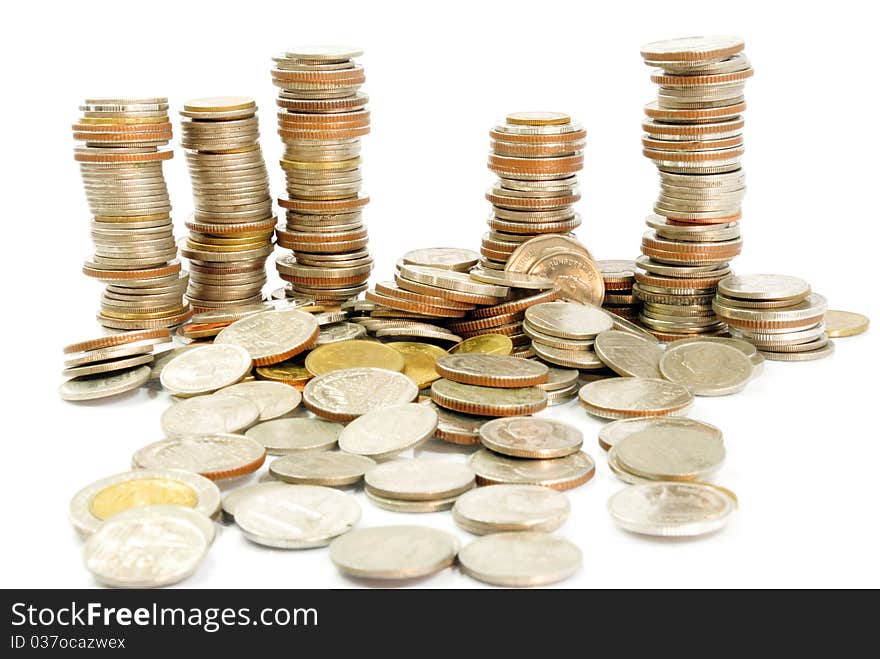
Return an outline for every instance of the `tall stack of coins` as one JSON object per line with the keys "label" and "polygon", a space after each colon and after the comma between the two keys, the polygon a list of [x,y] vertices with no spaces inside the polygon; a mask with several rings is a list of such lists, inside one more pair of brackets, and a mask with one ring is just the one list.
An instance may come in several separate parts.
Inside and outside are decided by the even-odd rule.
{"label": "tall stack of coins", "polygon": [[259,134],[255,100],[245,97],[218,97],[189,100],[182,111],[182,146],[186,149],[196,211],[187,223],[190,233],[180,252],[190,259],[192,273],[187,295],[196,310],[204,311],[260,302],[262,285],[266,282],[265,261],[273,250],[272,239],[275,222],[268,185],[268,175],[258,140]]}
{"label": "tall stack of coins", "polygon": [[503,270],[508,258],[520,244],[537,235],[551,233],[568,233],[580,225],[580,219],[571,206],[580,199],[576,173],[582,169],[586,132],[580,124],[573,123],[567,114],[556,112],[521,112],[508,115],[504,124],[497,125],[490,131],[491,145],[488,167],[500,178],[485,196],[493,204],[493,212],[487,220],[490,230],[483,237],[481,251],[483,258],[481,265],[488,269]]}
{"label": "tall stack of coins", "polygon": [[361,49],[329,46],[294,48],[274,58],[273,83],[281,89],[277,98],[279,130],[285,149],[281,164],[287,177],[287,197],[279,199],[279,204],[286,209],[286,227],[277,229],[277,244],[293,250],[293,255],[278,257],[276,266],[281,277],[291,283],[290,292],[314,296],[319,302],[339,303],[364,291],[372,268],[372,260],[367,249],[367,230],[362,221],[362,210],[370,198],[361,192],[360,137],[369,133],[370,113],[365,109],[368,97],[358,91],[365,79],[363,68],[352,59],[362,54]]}
{"label": "tall stack of coins", "polygon": [[650,43],[641,49],[646,64],[660,68],[651,79],[660,86],[657,101],[647,104],[642,153],[657,166],[662,188],[642,240],[642,257],[637,260],[635,295],[645,303],[640,320],[660,338],[671,340],[692,334],[721,334],[726,328],[711,308],[717,282],[730,272],[729,261],[740,253],[742,243],[738,224],[745,187],[740,158],[743,154],[744,83],[754,72],[743,52],[744,42],[736,37],[695,37]]}
{"label": "tall stack of coins", "polygon": [[602,275],[605,292],[602,307],[607,311],[627,320],[637,321],[641,308],[641,302],[633,293],[635,278],[636,265],[634,261],[624,260],[603,260],[596,263]]}
{"label": "tall stack of coins", "polygon": [[167,113],[167,98],[99,98],[86,100],[80,108],[84,114],[73,127],[73,138],[85,144],[75,149],[75,159],[79,162],[87,199],[92,215],[91,231],[95,254],[83,264],[83,273],[108,285],[102,296],[98,321],[107,328],[131,330],[171,327],[185,320],[191,313],[183,298],[187,277],[178,260],[170,213],[171,207],[161,163],[174,155],[172,150],[159,150],[171,140],[172,130]]}

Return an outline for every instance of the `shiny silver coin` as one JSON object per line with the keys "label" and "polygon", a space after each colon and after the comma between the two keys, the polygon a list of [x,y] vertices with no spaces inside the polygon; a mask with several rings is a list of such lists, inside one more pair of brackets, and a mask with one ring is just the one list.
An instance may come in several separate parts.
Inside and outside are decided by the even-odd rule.
{"label": "shiny silver coin", "polygon": [[373,459],[382,460],[419,445],[431,437],[434,433],[438,423],[437,413],[429,407],[414,402],[380,408],[370,411],[356,419],[343,429],[338,438],[339,448],[346,452],[369,457]]}
{"label": "shiny silver coin", "polygon": [[227,434],[211,434],[162,440],[149,444],[136,451],[132,458],[132,468],[137,469],[179,469],[196,473],[212,480],[237,477],[257,470],[263,463],[266,453],[264,447],[254,440],[241,435]]}
{"label": "shiny silver coin", "polygon": [[316,346],[362,338],[366,336],[367,332],[365,328],[359,324],[344,322],[337,322],[321,326],[320,334],[316,342]]}
{"label": "shiny silver coin", "polygon": [[596,354],[603,363],[620,375],[626,376],[662,379],[659,364],[664,351],[658,344],[631,333],[615,330],[611,330],[599,334],[596,338],[594,349]]}
{"label": "shiny silver coin", "polygon": [[402,513],[428,513],[451,509],[459,495],[455,495],[448,497],[438,499],[424,500],[410,500],[390,498],[381,496],[375,493],[368,485],[364,490],[366,497],[378,507],[395,512]]}
{"label": "shiny silver coin", "polygon": [[533,341],[532,348],[538,357],[544,361],[562,367],[583,370],[593,370],[605,368],[605,364],[601,361],[593,350],[567,350],[549,346],[541,343],[537,341]]}
{"label": "shiny silver coin", "polygon": [[235,433],[251,426],[259,419],[260,408],[251,401],[240,397],[207,395],[186,399],[175,403],[162,414],[160,421],[162,429],[167,437],[177,437],[223,433]]}
{"label": "shiny silver coin", "polygon": [[570,541],[545,533],[528,531],[499,533],[487,535],[472,542],[460,551],[459,556],[462,571],[474,578],[495,585],[511,587],[543,586],[564,580],[579,570],[582,564],[582,551]]}
{"label": "shiny silver coin", "polygon": [[214,339],[214,344],[231,344],[238,345],[246,349],[257,364],[278,362],[293,356],[313,343],[318,337],[318,324],[313,315],[296,309],[286,309],[282,311],[268,311],[252,315],[236,321],[224,328]]}
{"label": "shiny silver coin", "polygon": [[344,428],[343,424],[312,418],[282,418],[259,423],[246,431],[245,435],[262,444],[270,455],[284,455],[294,453],[314,451],[328,451],[336,447],[338,436]]}
{"label": "shiny silver coin", "polygon": [[664,377],[669,380],[685,386],[695,395],[708,396],[728,395],[742,390],[752,378],[753,368],[751,359],[738,349],[727,345],[709,342],[681,343],[665,350],[660,361],[660,369]]}
{"label": "shiny silver coin", "polygon": [[775,352],[763,350],[759,353],[768,360],[789,362],[800,361],[810,361],[823,358],[832,355],[836,347],[833,342],[829,342],[821,348],[805,352]]}
{"label": "shiny silver coin", "polygon": [[144,365],[125,370],[73,378],[63,383],[59,388],[59,393],[62,399],[72,401],[95,400],[120,394],[137,388],[149,381],[151,372],[150,366]]}
{"label": "shiny silver coin", "polygon": [[557,337],[571,339],[592,339],[600,333],[612,329],[613,323],[608,314],[597,307],[569,302],[550,302],[529,307],[525,313],[526,320],[534,327],[540,331]]}
{"label": "shiny silver coin", "polygon": [[654,434],[696,431],[721,441],[723,436],[720,430],[709,424],[695,420],[681,417],[659,417],[655,418],[635,419],[622,419],[605,425],[600,428],[598,438],[600,447],[607,452],[619,441],[624,438],[637,433]]}
{"label": "shiny silver coin", "polygon": [[548,367],[542,363],[525,360],[513,356],[478,353],[458,353],[438,357],[435,363],[435,368],[440,375],[455,382],[484,386],[508,388],[531,386],[545,382],[549,376]]}
{"label": "shiny silver coin", "polygon": [[468,462],[476,474],[478,485],[503,484],[520,484],[539,485],[559,490],[574,488],[590,480],[595,472],[595,464],[590,456],[581,451],[559,458],[539,460],[509,457],[484,449],[473,454]]}
{"label": "shiny silver coin", "polygon": [[322,452],[293,453],[279,458],[269,464],[269,473],[274,477],[287,483],[338,486],[350,485],[359,482],[367,471],[376,465],[375,461],[367,457],[347,453],[340,451],[326,451]]}
{"label": "shiny silver coin", "polygon": [[786,275],[757,274],[730,276],[718,282],[718,292],[722,295],[735,298],[757,300],[781,300],[785,299],[800,300],[805,298],[811,293],[811,288],[807,282],[799,278]]}
{"label": "shiny silver coin", "polygon": [[686,387],[664,380],[627,377],[598,380],[585,385],[579,392],[579,397],[582,403],[591,414],[605,418],[616,418],[658,416],[681,413],[693,403],[693,396]]}
{"label": "shiny silver coin", "polygon": [[257,494],[261,494],[276,489],[291,487],[290,484],[274,480],[265,480],[263,481],[237,488],[227,492],[222,498],[221,503],[221,508],[223,515],[225,521],[233,521],[238,503],[248,497]]}
{"label": "shiny silver coin", "polygon": [[403,263],[464,272],[466,272],[480,261],[480,254],[467,249],[446,247],[437,247],[408,251],[403,257]]}
{"label": "shiny silver coin", "polygon": [[552,392],[566,389],[576,384],[578,379],[579,374],[577,370],[573,369],[550,367],[548,374],[548,379],[546,383],[535,385],[539,388],[548,392],[548,396]]}
{"label": "shiny silver coin", "polygon": [[532,274],[493,270],[488,270],[480,268],[476,268],[469,271],[469,276],[476,281],[483,283],[493,284],[515,288],[534,290],[546,290],[554,287],[554,281],[551,279]]}
{"label": "shiny silver coin", "polygon": [[214,396],[234,396],[244,398],[255,403],[260,410],[259,421],[267,421],[286,415],[298,407],[302,399],[300,392],[293,387],[279,382],[263,381],[248,381],[225,387],[215,392]]}
{"label": "shiny silver coin", "polygon": [[304,404],[316,414],[330,420],[350,421],[370,411],[413,401],[418,397],[418,387],[410,378],[398,372],[375,368],[352,368],[332,371],[316,377],[310,380],[303,391]]}
{"label": "shiny silver coin", "polygon": [[570,515],[571,507],[567,496],[549,488],[532,485],[506,485],[502,484],[477,488],[459,496],[452,510],[453,519],[463,529],[477,535],[513,531],[532,531],[551,532],[563,525]]}
{"label": "shiny silver coin", "polygon": [[371,493],[381,497],[411,501],[427,501],[454,497],[474,486],[475,478],[473,470],[466,465],[452,460],[417,458],[408,460],[392,460],[371,468],[365,475],[365,482]]}
{"label": "shiny silver coin", "polygon": [[608,504],[609,511],[616,524],[627,531],[646,535],[679,537],[704,535],[725,527],[736,507],[735,501],[720,490],[705,484],[689,483],[659,482],[640,484],[625,488],[610,498]]}
{"label": "shiny silver coin", "polygon": [[491,420],[480,428],[480,438],[483,445],[496,453],[513,457],[541,459],[563,457],[577,452],[583,444],[583,435],[576,427],[554,420],[531,417],[510,417]]}
{"label": "shiny silver coin", "polygon": [[180,353],[161,369],[160,382],[165,389],[176,395],[193,396],[212,392],[237,382],[243,378],[252,369],[252,360],[249,352],[243,348],[233,345],[205,345]]}

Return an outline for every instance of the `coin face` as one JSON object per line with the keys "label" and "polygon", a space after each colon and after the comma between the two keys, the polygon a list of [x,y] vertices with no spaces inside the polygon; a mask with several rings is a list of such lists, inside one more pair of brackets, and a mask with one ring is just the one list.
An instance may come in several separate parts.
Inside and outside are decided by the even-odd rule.
{"label": "coin face", "polygon": [[628,487],[611,497],[608,503],[609,512],[617,525],[624,529],[635,533],[659,536],[695,536],[713,532],[725,526],[736,507],[735,501],[718,489],[708,485],[693,483],[659,482],[641,484]]}
{"label": "coin face", "polygon": [[310,380],[303,392],[303,399],[306,407],[319,416],[335,421],[350,421],[372,410],[413,401],[418,397],[418,388],[414,382],[402,373],[378,368],[353,368],[333,371]]}
{"label": "coin face", "polygon": [[330,543],[332,539],[350,531],[361,518],[361,507],[353,497],[333,488],[310,485],[290,485],[282,488],[256,492],[242,499],[235,507],[234,519],[246,538],[258,544],[271,547],[289,549],[301,549],[324,546]]}
{"label": "coin face", "polygon": [[138,450],[132,457],[132,468],[157,470],[168,469],[178,469],[194,472],[213,480],[237,477],[256,471],[264,463],[266,452],[264,447],[254,440],[241,435],[225,434],[214,434],[167,439],[152,443]]}
{"label": "coin face", "polygon": [[438,405],[456,412],[480,416],[512,416],[533,414],[545,408],[547,404],[547,393],[535,387],[498,388],[464,384],[445,379],[440,379],[433,383],[431,390],[431,398]]}
{"label": "coin face", "polygon": [[459,542],[452,534],[425,526],[400,525],[402,526],[375,527],[354,531],[338,538],[330,544],[330,559],[340,571],[351,576],[372,579],[408,579],[422,577],[438,571],[452,564],[459,549]]}
{"label": "coin face", "polygon": [[342,424],[313,418],[283,418],[259,423],[246,431],[245,435],[258,442],[265,447],[267,454],[276,455],[313,451],[327,451],[336,447],[338,437],[344,427]]}
{"label": "coin face", "polygon": [[295,453],[274,460],[269,466],[269,472],[276,478],[288,483],[333,486],[343,486],[359,482],[367,471],[376,465],[375,461],[367,457],[338,451]]}
{"label": "coin face", "polygon": [[584,385],[579,392],[579,398],[589,413],[606,418],[657,416],[678,413],[690,406],[693,401],[693,396],[686,387],[665,380],[627,377],[598,380]]}
{"label": "coin face", "polygon": [[484,417],[457,413],[439,406],[430,397],[420,402],[434,409],[438,416],[438,424],[433,437],[451,443],[465,445],[479,444],[479,429],[488,420]]}
{"label": "coin face", "polygon": [[300,403],[302,399],[300,392],[291,386],[277,382],[265,381],[252,381],[235,384],[221,389],[213,395],[218,396],[237,396],[251,401],[257,405],[260,411],[259,421],[265,421],[278,418],[294,410]]}
{"label": "coin face", "polygon": [[484,446],[497,453],[514,457],[542,459],[562,457],[577,452],[583,444],[583,435],[577,428],[555,420],[530,417],[497,418],[484,424],[480,430],[480,439]]}
{"label": "coin face", "polygon": [[266,480],[231,490],[224,495],[221,502],[221,508],[227,521],[233,520],[238,503],[251,495],[260,494],[276,489],[280,489],[291,486],[290,484],[274,480]]}
{"label": "coin face", "polygon": [[381,368],[393,371],[403,371],[405,366],[405,359],[400,353],[385,345],[374,341],[352,340],[319,346],[311,351],[306,358],[305,363],[306,368],[314,375],[321,375],[338,369],[367,368]]}
{"label": "coin face", "polygon": [[724,59],[744,50],[744,42],[741,38],[732,36],[694,36],[653,42],[641,47],[641,54],[646,60],[663,61],[676,61],[689,62],[710,59]]}
{"label": "coin face", "polygon": [[660,364],[660,370],[667,379],[685,386],[695,395],[727,395],[742,390],[752,377],[753,366],[751,360],[741,351],[731,346],[710,342],[691,342],[677,345],[667,349],[663,354]]}
{"label": "coin face", "polygon": [[720,431],[711,425],[694,420],[669,418],[638,428],[629,427],[629,432],[617,430],[625,435],[616,439],[614,447],[618,462],[623,469],[642,478],[653,480],[695,480],[707,477],[723,464],[725,452]]}
{"label": "coin face", "polygon": [[578,547],[569,541],[546,533],[529,531],[498,533],[484,536],[470,543],[460,551],[459,556],[462,571],[476,579],[495,585],[513,587],[540,586],[558,582],[568,578],[580,569],[582,562],[582,553]]}
{"label": "coin face", "polygon": [[612,329],[613,325],[610,315],[596,307],[570,302],[551,302],[533,306],[526,310],[525,317],[530,324],[540,331],[555,337],[580,340],[593,339],[596,335]]}
{"label": "coin face", "polygon": [[166,436],[170,438],[197,435],[205,435],[221,433],[235,433],[251,426],[258,420],[260,413],[259,407],[248,399],[232,396],[216,396],[210,395],[191,398],[175,403],[163,413],[160,420],[162,429]]}
{"label": "coin face", "polygon": [[857,335],[867,331],[869,324],[869,319],[864,315],[848,311],[828,310],[824,315],[825,329],[828,337],[833,338],[847,337]]}
{"label": "coin face", "polygon": [[590,456],[581,451],[559,458],[538,460],[509,457],[484,449],[473,454],[468,462],[476,474],[478,485],[505,484],[518,484],[539,485],[558,490],[571,489],[589,481],[595,473],[595,465]]}
{"label": "coin face", "polygon": [[534,362],[511,356],[475,353],[465,353],[445,356],[438,359],[436,365],[438,373],[449,380],[460,383],[502,388],[527,387],[546,382],[549,376],[548,367],[540,362]]}
{"label": "coin face", "polygon": [[432,382],[441,377],[436,371],[435,364],[437,359],[448,355],[447,351],[433,344],[417,342],[395,341],[385,345],[403,354],[404,360],[404,374],[416,383],[419,389],[425,388]]}
{"label": "coin face", "polygon": [[320,334],[316,342],[317,346],[363,338],[366,334],[366,329],[362,326],[355,323],[341,322],[337,322],[321,327]]}
{"label": "coin face", "polygon": [[403,255],[403,262],[408,264],[466,272],[480,261],[480,254],[467,249],[447,247],[435,247],[413,250]]}
{"label": "coin face", "polygon": [[468,338],[449,349],[449,354],[480,353],[491,354],[508,355],[512,352],[513,346],[511,339],[505,335],[497,334],[485,334]]}
{"label": "coin face", "polygon": [[259,366],[281,362],[301,352],[314,344],[319,335],[319,329],[316,319],[311,314],[295,309],[287,309],[279,311],[273,310],[251,315],[236,321],[224,328],[214,339],[214,344],[233,344],[245,348],[250,354],[255,365]]}
{"label": "coin face", "polygon": [[136,389],[147,382],[150,378],[151,371],[150,366],[138,366],[126,370],[74,378],[66,381],[59,388],[59,393],[62,399],[70,401],[79,401],[100,399],[120,394]]}
{"label": "coin face", "polygon": [[146,507],[129,509],[114,516],[99,526],[86,542],[83,553],[86,567],[98,582],[110,587],[131,588],[152,588],[170,585],[183,580],[195,572],[211,545],[215,533],[212,521],[202,514],[181,506],[153,505]]}
{"label": "coin face", "polygon": [[560,527],[569,517],[571,507],[567,496],[557,491],[544,487],[533,485],[514,485],[502,484],[476,488],[459,496],[453,508],[453,518],[460,527],[467,531],[479,535],[509,531],[533,531],[550,532]]}
{"label": "coin face", "polygon": [[590,257],[578,251],[561,251],[548,254],[538,259],[528,270],[528,274],[551,279],[556,287],[561,293],[562,299],[578,303],[587,304],[601,305],[604,298],[604,281],[598,267]]}
{"label": "coin face", "polygon": [[473,487],[475,480],[474,472],[467,465],[450,460],[418,458],[407,460],[393,460],[380,464],[366,473],[365,482],[371,493],[381,497],[417,501],[433,500],[454,497]]}
{"label": "coin face", "polygon": [[807,297],[811,291],[809,284],[805,281],[799,278],[786,275],[763,274],[730,276],[718,282],[718,290],[720,294],[735,298],[757,300],[782,300],[787,299],[798,300]]}
{"label": "coin face", "polygon": [[597,335],[594,347],[595,353],[603,363],[620,375],[627,376],[659,379],[663,377],[659,367],[660,360],[663,354],[663,350],[658,344],[631,333],[615,330],[610,330]]}
{"label": "coin face", "polygon": [[416,403],[406,403],[372,410],[354,420],[345,427],[338,437],[339,448],[346,452],[381,460],[390,457],[424,442],[433,435],[438,423],[437,413],[430,407]]}

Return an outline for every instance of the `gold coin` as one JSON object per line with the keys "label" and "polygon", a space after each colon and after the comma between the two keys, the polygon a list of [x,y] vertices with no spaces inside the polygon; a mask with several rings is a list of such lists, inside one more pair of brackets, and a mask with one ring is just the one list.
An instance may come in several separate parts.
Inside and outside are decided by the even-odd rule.
{"label": "gold coin", "polygon": [[504,335],[498,334],[484,334],[465,339],[448,350],[450,354],[473,353],[506,355],[510,355],[513,349],[513,344],[510,338]]}
{"label": "gold coin", "polygon": [[313,376],[305,367],[302,363],[293,361],[286,361],[280,363],[267,366],[261,366],[256,368],[256,374],[259,379],[280,382],[302,389],[305,385]]}
{"label": "gold coin", "polygon": [[837,338],[853,336],[865,332],[869,326],[869,320],[866,316],[853,312],[834,310],[830,310],[826,312],[824,319],[826,328],[826,334],[831,338]]}
{"label": "gold coin", "polygon": [[306,358],[305,363],[306,369],[314,375],[321,375],[334,370],[361,367],[371,367],[400,372],[404,372],[405,362],[403,354],[385,345],[374,341],[358,340],[352,340],[323,345],[312,350]]}
{"label": "gold coin", "polygon": [[359,165],[361,160],[359,156],[348,160],[336,161],[314,161],[316,162],[303,161],[281,160],[282,167],[286,169],[307,170],[346,170],[353,169]]}
{"label": "gold coin", "polygon": [[256,106],[254,99],[240,96],[220,96],[218,97],[209,97],[190,100],[184,103],[184,110],[192,112],[228,112],[253,108]]}
{"label": "gold coin", "polygon": [[561,112],[538,112],[518,112],[509,114],[506,119],[508,124],[519,125],[537,126],[558,125],[568,124],[571,120],[569,115]]}
{"label": "gold coin", "polygon": [[421,390],[440,377],[435,368],[435,362],[440,357],[448,355],[447,351],[433,344],[417,342],[392,342],[385,345],[401,353],[405,361],[403,373],[412,379]]}
{"label": "gold coin", "polygon": [[179,481],[161,478],[144,478],[124,481],[110,486],[102,490],[95,495],[89,505],[90,511],[96,518],[103,520],[117,513],[131,508],[152,505],[178,505],[194,508],[198,502],[198,496],[191,487]]}

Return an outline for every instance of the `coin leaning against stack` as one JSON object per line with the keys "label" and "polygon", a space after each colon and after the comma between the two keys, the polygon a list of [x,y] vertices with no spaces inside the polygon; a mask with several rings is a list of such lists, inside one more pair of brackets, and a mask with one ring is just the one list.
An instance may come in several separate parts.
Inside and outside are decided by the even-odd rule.
{"label": "coin leaning against stack", "polygon": [[641,49],[646,64],[659,68],[650,79],[659,85],[657,101],[646,105],[642,153],[654,163],[661,177],[661,190],[641,243],[643,256],[638,259],[634,294],[644,303],[640,320],[660,338],[672,340],[692,334],[722,334],[726,327],[711,308],[717,282],[730,272],[729,262],[740,253],[742,244],[739,227],[745,184],[740,159],[743,154],[744,84],[754,71],[743,52],[744,42],[736,37],[693,37],[650,43]]}
{"label": "coin leaning against stack", "polygon": [[173,156],[173,151],[159,149],[170,141],[173,132],[167,113],[167,98],[150,98],[89,98],[80,106],[83,115],[73,127],[73,138],[84,143],[75,151],[93,220],[90,228],[95,252],[83,265],[83,273],[108,285],[102,296],[98,320],[104,327],[121,330],[137,330],[172,327],[186,320],[192,312],[183,297],[188,279],[178,260],[170,213],[171,206],[161,164]]}
{"label": "coin leaning against stack", "polygon": [[372,268],[372,260],[367,249],[367,230],[362,220],[362,211],[370,198],[361,192],[360,139],[370,131],[370,114],[366,107],[368,97],[358,91],[365,79],[363,67],[353,60],[362,54],[361,49],[336,46],[310,46],[289,50],[274,58],[273,83],[281,89],[277,98],[279,130],[285,149],[281,164],[285,172],[287,197],[279,199],[279,205],[286,210],[286,226],[276,231],[278,245],[293,250],[293,254],[279,257],[275,265],[281,277],[290,283],[290,291],[313,296],[318,300],[339,303],[364,291]]}

